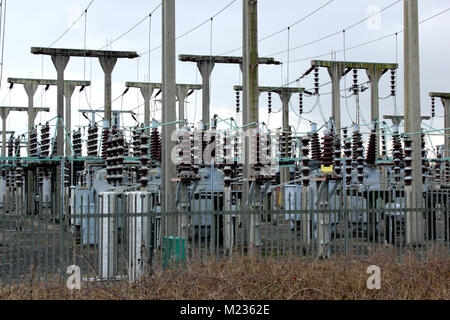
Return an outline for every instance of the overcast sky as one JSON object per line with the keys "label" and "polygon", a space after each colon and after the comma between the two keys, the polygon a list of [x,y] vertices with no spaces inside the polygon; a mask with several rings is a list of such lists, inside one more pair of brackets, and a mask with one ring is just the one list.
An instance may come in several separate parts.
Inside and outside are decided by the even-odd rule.
{"label": "overcast sky", "polygon": [[[92,0],[7,0],[6,37],[2,86],[0,92],[0,105],[26,105],[27,99],[22,86],[16,85],[10,93],[7,77],[56,78],[56,73],[49,57],[33,56],[29,49],[34,46],[49,47],[79,16]],[[292,27],[288,35],[287,27],[328,2],[329,0],[310,1],[302,0],[259,0],[259,39],[284,29],[279,34],[259,43],[259,56],[266,56],[311,42],[344,29],[363,19],[371,16],[376,8],[382,9],[392,4],[396,0],[335,0],[310,17]],[[135,25],[160,4],[160,0],[95,0],[89,8],[86,21],[85,17],[55,44],[53,48],[83,48],[100,49]],[[152,14],[151,27],[148,19],[122,38],[107,47],[113,50],[134,50],[141,54],[156,49],[136,60],[119,60],[113,74],[113,100],[124,92],[126,81],[148,81],[157,82],[161,81],[161,50],[156,48],[161,45],[161,7]],[[420,28],[421,92],[422,114],[431,115],[429,95],[429,91],[450,91],[450,62],[448,58],[450,51],[450,10],[443,14],[422,24]],[[215,18],[177,41],[177,54],[223,54],[242,46],[242,0],[237,0]],[[331,59],[331,51],[338,51],[336,59],[344,60],[344,37],[342,33],[322,41],[272,56],[283,62],[283,66],[260,66],[260,85],[279,86],[296,79],[310,66],[310,57],[329,54],[319,59]],[[394,114],[396,106],[399,113],[403,114],[403,33],[399,33],[397,42],[394,36],[355,49],[345,50],[345,60],[352,61],[399,63],[398,86],[398,97],[396,105],[392,98],[381,100],[380,114]],[[92,88],[84,93],[75,92],[73,99],[72,127],[89,124],[77,111],[78,107],[99,109],[103,104],[103,74],[97,59],[72,58],[66,70],[66,80],[92,80]],[[403,2],[401,1],[374,18],[346,31],[345,49],[403,30]],[[231,87],[242,82],[239,67],[235,65],[216,65],[212,75],[211,114],[219,114],[222,118],[237,117],[235,111],[235,94]],[[229,4],[232,0],[177,0],[176,5],[176,32],[179,36],[210,18]],[[298,95],[292,96],[291,125],[301,132],[310,130],[308,120],[321,123],[331,115],[331,86],[323,86],[319,106],[300,123],[298,116]],[[44,94],[40,88],[35,97],[35,106],[49,106],[52,113],[37,115],[36,124],[54,118],[56,110],[56,88],[52,88]],[[177,83],[201,83],[201,78],[194,63],[177,62]],[[419,19],[424,20],[450,7],[449,0],[420,0]],[[132,89],[124,97],[114,102],[113,109],[134,110],[138,113],[143,113],[143,107],[137,108],[143,101],[138,90]],[[189,122],[199,121],[201,116],[201,92],[190,96],[187,113]],[[342,99],[342,126],[350,125],[355,119],[355,98]],[[267,96],[263,94],[260,100],[260,118],[274,128],[281,126],[281,114],[274,114],[267,119]],[[12,113],[8,121],[8,129],[21,133],[26,132],[26,114]],[[370,122],[370,90],[361,95],[362,122]],[[437,100],[437,119],[425,123],[443,129],[443,106]],[[387,97],[390,92],[389,75],[385,75],[380,83],[380,97]],[[299,83],[294,82],[292,86],[313,87],[313,75]],[[308,112],[315,104],[315,98],[305,98],[304,110]],[[320,83],[329,82],[328,73],[322,69]],[[278,98],[274,97],[273,110],[278,111],[282,105]],[[350,73],[341,86],[351,87],[352,77]],[[368,77],[360,71],[360,82],[366,82]],[[133,124],[128,115],[124,117],[126,124]],[[240,55],[242,51],[236,50],[229,55]],[[437,139],[436,143],[443,143],[443,139]],[[159,105],[152,104],[153,111]]]}

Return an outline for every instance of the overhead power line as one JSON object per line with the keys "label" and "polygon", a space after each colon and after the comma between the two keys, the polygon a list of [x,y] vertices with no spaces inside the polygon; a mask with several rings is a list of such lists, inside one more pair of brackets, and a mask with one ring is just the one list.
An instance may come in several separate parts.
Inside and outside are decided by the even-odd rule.
{"label": "overhead power line", "polygon": [[52,47],[54,45],[70,31],[82,18],[87,12],[88,10],[95,0],[91,0],[91,1],[89,4],[80,16],[80,17],[73,22],[72,25],[63,32],[48,48]]}
{"label": "overhead power line", "polygon": [[[178,40],[182,38],[201,27],[206,24],[209,23],[220,14],[230,7],[233,4],[238,0],[233,0],[227,5],[215,14],[201,23],[185,32],[182,34],[176,37],[176,40]],[[162,45],[160,45],[150,50],[140,54],[140,56],[142,56],[150,53],[154,51],[162,48]]]}
{"label": "overhead power line", "polygon": [[158,6],[151,11],[151,12],[138,22],[132,27],[122,34],[107,44],[98,50],[101,50],[121,39],[124,37],[136,28],[143,23],[148,19],[150,19],[153,13],[162,6],[162,1]]}
{"label": "overhead power line", "polygon": [[[377,42],[391,37],[396,36],[401,33],[405,31],[404,30],[403,28],[402,30],[383,36],[379,38],[368,41],[346,48],[345,51],[352,50],[358,48]],[[329,52],[324,54],[293,60],[289,61],[289,63],[293,63],[305,61],[318,58],[324,57],[329,55],[330,53]],[[450,11],[450,8],[448,8],[435,14],[419,22],[419,26],[420,25],[433,19],[441,15]],[[335,51],[335,53],[340,53],[344,52],[343,48],[342,50]]]}
{"label": "overhead power line", "polygon": [[327,39],[338,35],[351,29],[372,18],[389,9],[402,1],[403,0],[398,0],[383,9],[382,9],[378,12],[365,18],[358,21],[348,27],[317,39],[294,47],[267,55],[268,56],[274,56],[285,53],[289,51],[293,51],[322,41]]}
{"label": "overhead power line", "polygon": [[[281,33],[290,29],[301,22],[302,22],[329,5],[336,0],[331,0],[329,1],[313,11],[307,15],[298,20],[289,26],[271,34],[262,38],[257,41],[261,42],[273,37]],[[234,49],[224,53],[220,54],[222,56],[227,55],[234,52],[242,49],[242,46],[238,48]]]}

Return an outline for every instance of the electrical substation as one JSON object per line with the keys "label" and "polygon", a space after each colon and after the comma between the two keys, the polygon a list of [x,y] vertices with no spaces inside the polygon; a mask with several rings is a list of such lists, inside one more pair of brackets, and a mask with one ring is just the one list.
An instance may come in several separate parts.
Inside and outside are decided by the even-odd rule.
{"label": "electrical substation", "polygon": [[[40,47],[31,47],[30,54],[51,58],[58,79],[7,78],[10,88],[22,85],[29,99],[29,106],[0,106],[2,121],[2,150],[0,182],[0,280],[19,278],[33,267],[46,276],[63,273],[69,264],[80,265],[85,280],[126,279],[133,281],[141,279],[159,262],[166,267],[210,255],[255,254],[266,256],[298,255],[324,259],[340,253],[368,254],[372,248],[388,246],[398,251],[413,249],[423,250],[435,246],[449,248],[450,196],[450,93],[431,92],[429,113],[421,114],[418,76],[417,1],[405,0],[405,89],[405,114],[381,113],[379,102],[381,79],[388,78],[390,97],[395,101],[399,81],[403,79],[397,62],[312,60],[300,79],[314,79],[314,88],[298,87],[295,82],[281,86],[260,86],[257,67],[275,68],[283,63],[274,58],[258,56],[257,1],[243,1],[243,56],[198,55],[198,51],[175,56],[175,0],[163,0],[163,40],[162,83],[124,81],[125,93],[132,88],[140,90],[144,103],[144,121],[140,124],[134,112],[113,108],[111,80],[116,64],[139,57],[138,52]],[[91,86],[91,81],[66,80],[65,69],[73,59],[97,58],[104,73],[104,104],[100,109],[78,108],[79,114],[91,123],[86,127],[72,128],[72,95]],[[235,117],[226,119],[215,113],[210,100],[211,74],[218,63],[241,69],[243,82],[228,89],[234,100]],[[323,84],[331,83],[331,112],[322,124],[311,122],[309,132],[298,132],[292,125],[293,107],[297,118],[311,114],[320,102]],[[57,88],[56,112],[50,121],[38,124],[35,120],[38,113],[50,113],[50,107],[34,107],[33,97],[40,86]],[[203,80],[199,83],[176,83],[175,59],[187,64],[196,64]],[[201,120],[196,123],[187,122],[186,99],[197,92],[202,94]],[[348,95],[356,102],[355,123],[345,127],[341,120],[341,95]],[[275,131],[259,120],[262,109],[274,112],[273,99],[281,100],[281,120]],[[27,112],[28,132],[19,134],[7,126],[7,118],[14,112]],[[361,121],[359,99],[361,95],[370,95],[370,122]],[[445,113],[445,128],[432,128],[423,123],[438,114]],[[156,100],[161,102],[162,118],[155,118],[149,105]],[[430,136],[445,136],[445,144],[429,147]],[[351,87],[341,88],[343,77],[351,78]],[[125,126],[122,119],[135,120],[135,127]]]}

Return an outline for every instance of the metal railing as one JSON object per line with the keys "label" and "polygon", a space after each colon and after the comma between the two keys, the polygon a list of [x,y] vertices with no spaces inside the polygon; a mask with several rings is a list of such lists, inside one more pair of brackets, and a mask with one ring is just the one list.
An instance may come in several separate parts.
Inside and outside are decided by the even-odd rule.
{"label": "metal railing", "polygon": [[395,251],[399,256],[408,251],[421,255],[431,248],[439,248],[450,254],[449,230],[450,218],[450,192],[446,190],[434,190],[424,193],[423,208],[408,209],[404,192],[350,192],[344,195],[329,195],[327,203],[317,202],[318,197],[308,194],[302,199],[301,192],[294,187],[281,193],[274,192],[266,196],[265,211],[255,206],[250,210],[241,205],[240,192],[231,192],[223,199],[223,193],[201,195],[191,203],[191,212],[179,212],[171,213],[159,212],[158,196],[152,193],[132,192],[122,194],[106,193],[100,196],[81,192],[67,200],[65,213],[57,210],[54,198],[36,201],[36,215],[27,215],[23,205],[25,198],[19,193],[11,194],[4,198],[0,212],[0,285],[18,284],[29,279],[37,279],[45,281],[67,279],[66,269],[71,265],[79,265],[83,280],[90,281],[125,279],[138,280],[159,268],[165,268],[201,259],[226,257],[235,254],[257,254],[263,257],[285,257],[324,258],[342,254],[355,256],[368,255],[380,248],[388,248]]}

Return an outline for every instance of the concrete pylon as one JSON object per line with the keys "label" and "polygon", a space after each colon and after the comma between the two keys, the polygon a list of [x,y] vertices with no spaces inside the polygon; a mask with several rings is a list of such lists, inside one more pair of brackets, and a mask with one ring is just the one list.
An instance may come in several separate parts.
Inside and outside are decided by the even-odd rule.
{"label": "concrete pylon", "polygon": [[[411,197],[408,204],[410,208],[418,209],[422,208],[423,203],[422,198],[423,187],[422,176],[422,156],[421,135],[417,133],[421,132],[420,82],[419,36],[418,4],[418,0],[404,0],[404,53],[405,69],[404,78],[405,90],[404,94],[405,116],[405,134],[412,133],[411,137],[412,141],[412,176]],[[418,245],[422,245],[424,240],[422,214],[420,210],[407,215],[406,227],[407,237],[407,245],[411,246]]]}
{"label": "concrete pylon", "polygon": [[112,79],[112,72],[117,62],[117,58],[113,57],[100,57],[99,60],[102,68],[104,72],[105,97],[104,98],[105,103],[104,107],[105,113],[105,121],[106,119],[111,127],[112,121],[112,115],[111,111],[112,105],[112,91],[111,87]]}
{"label": "concrete pylon", "polygon": [[7,118],[9,114],[9,109],[4,108],[6,109],[0,109],[0,115],[2,119],[2,157],[6,157],[7,156],[6,151],[7,144],[6,143],[6,130]]}
{"label": "concrete pylon", "polygon": [[[27,94],[28,98],[28,124],[27,128],[28,132],[28,141],[30,141],[30,132],[33,128],[34,126],[34,122],[36,115],[34,111],[34,96],[38,87],[37,84],[32,83],[28,83],[24,85],[24,88]],[[27,148],[29,154],[30,149],[29,148],[29,144]]]}
{"label": "concrete pylon", "polygon": [[203,60],[198,62],[197,63],[198,68],[202,77],[202,84],[203,88],[202,95],[202,119],[207,129],[211,126],[209,125],[210,119],[210,82],[211,74],[214,68],[215,64],[214,62],[210,61]]}
{"label": "concrete pylon", "polygon": [[378,65],[371,65],[366,71],[368,77],[370,81],[371,93],[371,122],[376,122],[376,133],[377,131],[376,139],[377,153],[377,157],[381,157],[381,153],[380,138],[379,134],[380,130],[380,126],[379,121],[380,121],[379,108],[379,82],[381,78],[385,71]]}
{"label": "concrete pylon", "polygon": [[66,156],[71,156],[72,154],[71,144],[72,138],[71,140],[72,135],[71,128],[71,102],[74,91],[76,87],[76,85],[69,83],[66,82],[64,88],[64,94],[66,103],[65,114],[65,129],[67,133],[68,139],[66,145]]}
{"label": "concrete pylon", "polygon": [[[186,120],[185,111],[184,112],[185,107],[185,103],[188,93],[190,89],[188,85],[177,85],[177,89],[178,107],[178,120],[183,121],[181,120]],[[180,130],[184,127],[184,123],[180,122],[179,125]]]}
{"label": "concrete pylon", "polygon": [[[56,55],[52,55],[52,60],[57,71],[57,117],[58,115],[57,124],[57,135],[56,139],[57,151],[57,156],[64,156],[64,130],[63,126],[64,116],[64,72],[67,65],[70,59],[70,56]],[[62,174],[64,168],[59,164],[56,176],[56,212],[53,214],[57,215],[58,210],[61,210],[60,215],[61,217],[64,213],[63,202],[62,198],[64,195],[62,191],[62,186],[64,182],[62,179]]]}
{"label": "concrete pylon", "polygon": [[445,132],[445,158],[450,158],[450,129],[447,128],[450,128],[450,98],[441,98],[442,103],[444,107],[444,119],[445,125],[444,125],[447,130]]}
{"label": "concrete pylon", "polygon": [[341,137],[341,112],[340,108],[341,96],[341,89],[340,84],[342,77],[344,74],[344,66],[336,63],[327,69],[330,76],[332,83],[332,116],[335,123],[335,127],[337,132],[338,137]]}
{"label": "concrete pylon", "polygon": [[150,125],[150,120],[151,116],[150,111],[150,106],[151,98],[153,95],[154,89],[155,88],[151,86],[147,86],[145,87],[141,87],[140,90],[142,95],[144,99],[144,124],[147,129],[145,130],[147,135],[151,134],[150,133],[150,128],[148,128]]}
{"label": "concrete pylon", "polygon": [[[163,115],[162,122],[164,123],[162,135],[163,142],[162,149],[162,162],[164,163],[162,175],[162,190],[163,212],[169,213],[176,211],[175,204],[175,197],[177,185],[172,179],[177,177],[176,164],[171,160],[172,151],[175,150],[176,144],[171,138],[172,133],[176,130],[176,125],[172,124],[168,125],[167,123],[174,123],[176,120],[176,55],[175,26],[175,0],[165,0],[162,7],[163,17],[162,21],[163,41],[162,68]],[[178,232],[178,223],[176,218],[169,217],[167,220],[166,231],[169,235],[176,235]]]}

